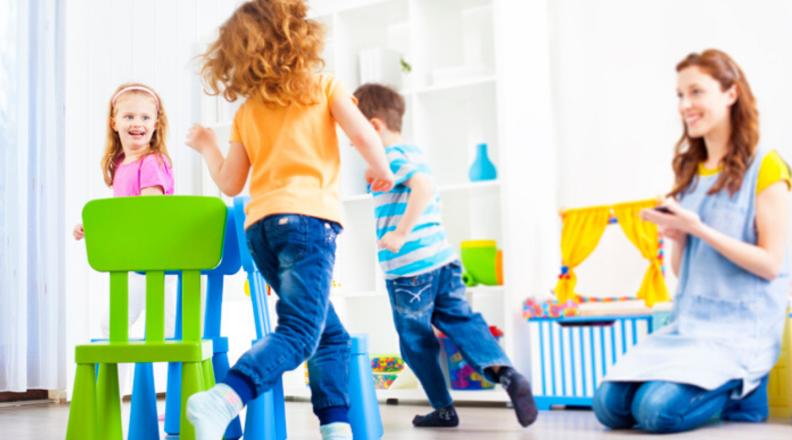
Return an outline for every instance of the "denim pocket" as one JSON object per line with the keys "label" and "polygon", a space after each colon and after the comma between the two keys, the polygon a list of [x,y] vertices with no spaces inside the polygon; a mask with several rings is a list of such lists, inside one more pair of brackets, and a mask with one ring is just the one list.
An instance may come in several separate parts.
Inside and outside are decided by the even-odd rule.
{"label": "denim pocket", "polygon": [[423,313],[430,309],[434,303],[433,290],[434,271],[416,276],[398,278],[389,282],[389,288],[391,292],[394,307],[399,314],[418,314]]}
{"label": "denim pocket", "polygon": [[462,298],[466,298],[466,286],[462,279],[463,270],[463,266],[459,260],[455,260],[449,264],[451,271],[451,278],[449,284],[450,294],[457,297]]}
{"label": "denim pocket", "polygon": [[280,214],[266,217],[264,226],[266,235],[270,247],[277,256],[280,263],[284,265],[290,265],[304,258],[307,253],[307,225],[305,220],[302,216],[293,214]]}
{"label": "denim pocket", "polygon": [[338,236],[343,229],[338,223],[330,221],[322,221],[325,241],[328,244],[335,244]]}

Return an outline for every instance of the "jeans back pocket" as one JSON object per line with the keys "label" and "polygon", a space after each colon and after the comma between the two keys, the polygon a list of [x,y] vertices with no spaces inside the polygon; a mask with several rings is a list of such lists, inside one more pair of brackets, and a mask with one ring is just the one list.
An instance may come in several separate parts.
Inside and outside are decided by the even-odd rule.
{"label": "jeans back pocket", "polygon": [[431,309],[434,303],[434,289],[433,291],[434,272],[427,273],[415,276],[403,277],[388,281],[388,288],[390,292],[394,309],[401,314],[422,314]]}

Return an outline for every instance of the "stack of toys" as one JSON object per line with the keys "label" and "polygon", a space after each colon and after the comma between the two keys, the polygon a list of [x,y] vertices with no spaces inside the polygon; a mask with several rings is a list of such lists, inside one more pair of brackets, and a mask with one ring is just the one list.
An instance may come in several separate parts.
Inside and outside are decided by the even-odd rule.
{"label": "stack of toys", "polygon": [[381,355],[372,358],[371,365],[373,373],[375,385],[375,388],[380,389],[388,389],[398,377],[398,375],[404,368],[404,361],[399,357],[395,355]]}
{"label": "stack of toys", "polygon": [[[446,352],[448,360],[448,366],[451,388],[457,390],[484,390],[494,388],[494,384],[486,380],[469,365],[463,358],[456,345],[447,337],[442,332],[439,336],[441,342]],[[498,340],[505,334],[495,326],[490,326],[489,328],[492,335]]]}

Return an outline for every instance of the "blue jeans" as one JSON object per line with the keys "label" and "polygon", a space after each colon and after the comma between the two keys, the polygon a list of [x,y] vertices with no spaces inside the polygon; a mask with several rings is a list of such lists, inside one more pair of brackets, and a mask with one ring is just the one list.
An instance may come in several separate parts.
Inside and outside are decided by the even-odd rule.
{"label": "blue jeans", "polygon": [[[229,374],[243,377],[252,388],[254,398],[274,387],[284,372],[298,368],[307,358],[314,411],[330,407],[349,406],[347,391],[351,340],[329,301],[336,247],[336,238],[343,228],[337,223],[303,215],[281,214],[267,217],[247,228],[246,233],[251,254],[259,270],[278,297],[276,307],[278,322],[274,332],[264,337],[240,358]],[[237,381],[228,383],[236,389]]]}
{"label": "blue jeans", "polygon": [[598,420],[603,424],[613,429],[628,429],[636,426],[648,432],[661,433],[672,433],[690,430],[697,427],[720,412],[729,401],[731,392],[737,387],[741,386],[741,380],[731,380],[717,389],[711,391],[692,385],[661,381],[641,382],[603,382],[596,391],[593,401],[593,409]]}
{"label": "blue jeans", "polygon": [[462,265],[456,261],[431,272],[412,277],[404,277],[386,281],[403,358],[419,379],[433,408],[440,409],[453,403],[439,361],[440,344],[432,329],[433,325],[451,339],[457,346],[466,362],[481,375],[493,382],[497,381],[488,366],[511,366],[511,362],[490,332],[487,324],[479,313],[473,313],[465,297],[465,286],[461,279]]}

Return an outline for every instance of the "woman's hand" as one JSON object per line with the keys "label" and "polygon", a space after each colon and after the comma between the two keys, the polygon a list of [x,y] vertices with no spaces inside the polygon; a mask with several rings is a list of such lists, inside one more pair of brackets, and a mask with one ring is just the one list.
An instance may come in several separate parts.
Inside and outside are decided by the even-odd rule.
{"label": "woman's hand", "polygon": [[643,220],[655,223],[663,234],[669,238],[675,240],[681,240],[685,238],[687,234],[695,236],[699,235],[704,225],[697,213],[683,208],[673,199],[669,198],[664,204],[671,213],[666,213],[653,209],[642,209],[638,216]]}
{"label": "woman's hand", "polygon": [[217,137],[215,132],[210,128],[204,127],[196,122],[188,131],[186,144],[198,152],[202,154],[207,147],[213,146],[217,146]]}
{"label": "woman's hand", "polygon": [[658,227],[659,232],[666,238],[671,240],[680,242],[685,240],[687,238],[687,234],[678,229],[671,228],[665,227]]}
{"label": "woman's hand", "polygon": [[84,239],[84,233],[83,226],[82,224],[78,224],[74,227],[73,232],[74,239],[80,241],[83,237]]}

